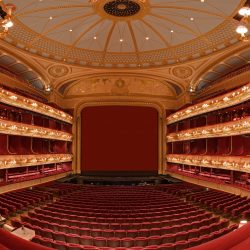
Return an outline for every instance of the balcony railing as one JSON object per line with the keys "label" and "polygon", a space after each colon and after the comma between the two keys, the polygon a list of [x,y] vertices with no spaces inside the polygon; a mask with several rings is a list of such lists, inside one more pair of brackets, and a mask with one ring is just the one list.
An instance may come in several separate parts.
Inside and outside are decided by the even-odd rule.
{"label": "balcony railing", "polygon": [[209,112],[222,109],[236,105],[244,102],[250,99],[250,83],[234,91],[232,91],[224,95],[219,96],[205,101],[188,107],[188,108],[183,109],[167,117],[167,125],[186,119],[192,117]]}
{"label": "balcony railing", "polygon": [[3,134],[26,136],[40,138],[51,139],[65,141],[72,141],[72,135],[66,132],[64,132],[47,128],[20,123],[9,121],[2,119],[0,119],[0,133]]}
{"label": "balcony railing", "polygon": [[73,117],[66,113],[60,110],[54,108],[50,106],[23,96],[14,93],[10,91],[4,89],[0,87],[0,102],[13,106],[28,110],[47,116],[72,124],[73,122]]}
{"label": "balcony railing", "polygon": [[239,120],[223,123],[212,125],[201,127],[186,130],[175,133],[168,134],[167,137],[167,142],[181,141],[197,139],[205,138],[220,137],[232,136],[245,134],[249,134],[250,132],[250,117],[246,117]]}
{"label": "balcony railing", "polygon": [[55,163],[59,163],[68,162],[72,161],[72,155],[70,154],[41,154],[37,155],[0,155],[0,169],[8,169],[12,168],[21,167],[34,166],[51,164]]}
{"label": "balcony railing", "polygon": [[196,166],[220,169],[239,171],[246,172],[250,172],[250,157],[242,156],[227,156],[205,155],[194,155],[174,154],[170,154],[166,156],[167,162]]}

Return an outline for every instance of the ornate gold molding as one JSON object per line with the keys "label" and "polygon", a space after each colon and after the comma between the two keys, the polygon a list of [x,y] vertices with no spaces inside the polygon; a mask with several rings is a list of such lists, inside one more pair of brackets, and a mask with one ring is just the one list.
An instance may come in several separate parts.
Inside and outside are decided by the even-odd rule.
{"label": "ornate gold molding", "polygon": [[0,133],[3,134],[13,135],[26,136],[40,138],[51,139],[63,141],[72,141],[72,135],[68,133],[60,131],[47,128],[20,123],[9,121],[2,119],[0,119]]}
{"label": "ornate gold molding", "polygon": [[213,98],[197,104],[193,105],[175,113],[167,117],[167,125],[186,119],[192,117],[209,112],[225,108],[230,107],[234,105],[242,103],[250,99],[250,83],[236,90],[230,92],[226,94]]}
{"label": "ornate gold molding", "polygon": [[212,168],[230,170],[246,172],[250,172],[250,157],[238,156],[227,156],[205,155],[194,155],[174,154],[170,154],[166,156],[168,162],[196,166]]}
{"label": "ornate gold molding", "polygon": [[41,154],[37,155],[1,155],[0,158],[0,169],[6,169],[20,167],[43,165],[55,163],[60,163],[72,161],[73,156],[70,154]]}
{"label": "ornate gold molding", "polygon": [[54,108],[50,106],[34,100],[33,99],[27,98],[4,89],[0,87],[0,102],[13,106],[27,110],[28,110],[47,116],[72,124],[73,122],[73,117],[66,113],[60,110]]}
{"label": "ornate gold molding", "polygon": [[221,137],[230,136],[241,135],[250,133],[250,117],[247,117],[240,120],[223,123],[207,126],[190,129],[175,133],[170,133],[172,134],[167,135],[167,142],[181,141],[205,138]]}

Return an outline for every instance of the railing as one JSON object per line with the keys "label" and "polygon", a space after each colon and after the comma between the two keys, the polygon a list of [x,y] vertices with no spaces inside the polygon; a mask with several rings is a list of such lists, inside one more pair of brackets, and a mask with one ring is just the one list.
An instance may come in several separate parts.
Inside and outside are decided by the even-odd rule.
{"label": "railing", "polygon": [[242,156],[228,156],[206,155],[194,155],[174,154],[170,154],[166,157],[168,162],[182,164],[196,166],[211,168],[230,170],[246,172],[250,172],[250,157]]}
{"label": "railing", "polygon": [[70,154],[41,154],[37,155],[0,155],[0,169],[7,169],[19,167],[23,167],[34,166],[50,164],[56,163],[60,163],[72,161],[72,157],[74,157]]}
{"label": "railing", "polygon": [[54,108],[41,102],[16,94],[13,92],[4,89],[0,87],[0,102],[13,106],[32,111],[47,116],[72,124],[73,122],[73,117],[66,113],[60,110]]}
{"label": "railing", "polygon": [[0,133],[5,134],[16,135],[33,137],[40,138],[51,139],[65,141],[72,141],[72,135],[68,133],[60,131],[47,128],[19,123],[10,121],[7,121],[3,119],[0,119]]}
{"label": "railing", "polygon": [[239,120],[223,123],[212,125],[201,127],[186,130],[175,133],[168,134],[166,138],[167,138],[167,142],[182,141],[188,140],[205,138],[220,137],[233,136],[238,135],[249,134],[250,132],[250,117],[246,117]]}
{"label": "railing", "polygon": [[234,91],[232,91],[228,93],[202,102],[188,107],[168,116],[166,120],[167,120],[167,125],[195,116],[206,113],[216,110],[222,109],[236,105],[244,102],[250,99],[250,83]]}

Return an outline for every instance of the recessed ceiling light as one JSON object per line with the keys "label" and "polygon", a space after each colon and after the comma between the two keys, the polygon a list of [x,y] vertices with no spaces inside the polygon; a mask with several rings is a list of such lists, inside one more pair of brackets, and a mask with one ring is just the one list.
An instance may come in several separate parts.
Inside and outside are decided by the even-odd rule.
{"label": "recessed ceiling light", "polygon": [[204,0],[199,0],[203,3],[206,1]]}
{"label": "recessed ceiling light", "polygon": [[124,40],[122,38],[118,41],[123,42]]}
{"label": "recessed ceiling light", "polygon": [[48,18],[51,20],[54,18],[51,16]]}
{"label": "recessed ceiling light", "polygon": [[149,37],[145,37],[146,40],[149,40]]}
{"label": "recessed ceiling light", "polygon": [[72,32],[74,30],[71,29],[68,31]]}
{"label": "recessed ceiling light", "polygon": [[175,31],[172,30],[169,32],[173,33]]}
{"label": "recessed ceiling light", "polygon": [[97,38],[97,36],[94,36],[93,39],[96,40]]}
{"label": "recessed ceiling light", "polygon": [[192,21],[194,21],[194,18],[192,17],[189,19]]}

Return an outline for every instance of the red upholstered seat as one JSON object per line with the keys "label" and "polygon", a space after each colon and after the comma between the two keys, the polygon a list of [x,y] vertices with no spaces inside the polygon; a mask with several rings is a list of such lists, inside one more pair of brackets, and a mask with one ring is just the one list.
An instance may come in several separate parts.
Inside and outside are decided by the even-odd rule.
{"label": "red upholstered seat", "polygon": [[161,249],[160,246],[156,245],[150,245],[152,246],[147,246],[143,249],[155,250],[156,249]]}
{"label": "red upholstered seat", "polygon": [[[66,239],[66,234],[65,234],[61,232],[53,232],[52,236],[53,234],[53,239],[59,241],[64,241],[65,243]],[[44,230],[44,232],[49,233],[48,230]]]}
{"label": "red upholstered seat", "polygon": [[125,230],[115,230],[115,237],[119,238],[123,238],[126,237],[127,234]]}
{"label": "red upholstered seat", "polygon": [[138,237],[149,237],[150,235],[150,231],[147,229],[141,229],[139,230],[138,231]]}
{"label": "red upholstered seat", "polygon": [[166,244],[162,244],[160,247],[161,250],[175,250],[175,244],[167,243]]}
{"label": "red upholstered seat", "polygon": [[53,241],[52,246],[53,244],[53,248],[60,250],[68,250],[68,247],[66,243],[61,241]]}
{"label": "red upholstered seat", "polygon": [[107,246],[110,247],[120,247],[120,239],[118,238],[112,237],[114,238],[107,238]]}
{"label": "red upholstered seat", "polygon": [[179,233],[175,234],[175,239],[176,243],[178,241],[186,241],[188,236],[188,232],[177,232]]}
{"label": "red upholstered seat", "polygon": [[53,239],[54,237],[54,240],[60,240],[65,241],[65,238],[63,237],[58,237],[57,239],[56,235],[57,237],[57,232],[53,232],[52,230],[44,228],[45,229],[41,229],[41,236],[46,238],[50,238]]}
{"label": "red upholstered seat", "polygon": [[136,237],[134,240],[134,245],[137,246],[144,247],[148,245],[148,242],[146,237]]}
{"label": "red upholstered seat", "polygon": [[67,244],[68,250],[82,250],[83,248],[81,245],[72,243],[69,243]]}
{"label": "red upholstered seat", "polygon": [[127,237],[132,237],[133,238],[141,236],[142,236],[144,235],[139,235],[138,232],[140,231],[136,230],[127,230],[127,235],[126,233]]}
{"label": "red upholstered seat", "polygon": [[193,239],[189,239],[188,242],[189,247],[192,247],[200,245],[202,243],[202,239],[200,238],[191,238]]}
{"label": "red upholstered seat", "polygon": [[113,237],[114,237],[114,230],[106,229],[102,231],[103,238],[104,237],[108,237],[106,238]]}
{"label": "red upholstered seat", "polygon": [[89,246],[93,245],[93,238],[90,236],[80,236],[79,238],[79,242],[81,245],[85,245]]}
{"label": "red upholstered seat", "polygon": [[199,236],[199,229],[193,229],[189,231],[188,232],[188,239],[194,238],[198,238]]}
{"label": "red upholstered seat", "polygon": [[93,245],[94,245],[98,247],[106,247],[107,245],[107,243],[106,238],[102,237],[95,237],[93,240]]}
{"label": "red upholstered seat", "polygon": [[122,238],[120,242],[121,246],[122,247],[129,248],[134,246],[134,240],[135,239],[131,238],[125,237],[127,238]]}
{"label": "red upholstered seat", "polygon": [[65,238],[67,243],[79,244],[80,243],[79,240],[79,235],[71,234],[65,234]]}
{"label": "red upholstered seat", "polygon": [[162,244],[170,243],[174,243],[175,241],[175,234],[166,234],[161,237],[162,239]]}
{"label": "red upholstered seat", "polygon": [[54,241],[51,239],[44,238],[40,238],[40,244],[47,247],[54,247]]}
{"label": "red upholstered seat", "polygon": [[162,237],[160,236],[150,236],[148,239],[148,245],[160,245],[162,242]]}
{"label": "red upholstered seat", "polygon": [[188,241],[178,241],[180,242],[176,242],[175,245],[175,250],[182,250],[188,248]]}

